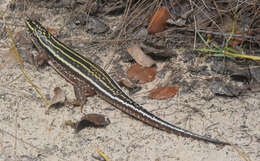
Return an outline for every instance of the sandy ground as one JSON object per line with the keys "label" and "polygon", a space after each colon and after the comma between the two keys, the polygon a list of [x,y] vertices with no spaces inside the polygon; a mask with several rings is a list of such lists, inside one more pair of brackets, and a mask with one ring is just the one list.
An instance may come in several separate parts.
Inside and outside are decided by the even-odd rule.
{"label": "sandy ground", "polygon": [[[260,161],[260,93],[247,93],[236,98],[215,97],[209,101],[201,100],[202,95],[208,95],[198,90],[191,93],[180,93],[171,99],[163,100],[151,100],[146,97],[146,91],[151,90],[160,80],[158,77],[154,82],[143,85],[142,90],[131,97],[150,111],[164,119],[174,124],[202,135],[206,135],[233,143],[238,146],[217,146],[213,144],[167,133],[151,127],[124,114],[96,96],[89,98],[87,103],[84,107],[84,113],[97,113],[104,114],[110,119],[111,124],[104,128],[87,128],[76,134],[72,128],[63,124],[67,120],[77,121],[84,115],[80,112],[80,108],[69,108],[67,105],[57,109],[51,109],[48,115],[45,114],[46,106],[44,102],[35,91],[22,74],[18,65],[6,68],[0,70],[0,160],[7,161],[15,160],[32,161],[44,160],[53,161],[61,160],[87,161],[102,160],[100,156],[96,151],[96,147],[100,150],[113,161],[197,161],[246,161],[248,157],[250,161]],[[68,100],[74,99],[74,95],[73,88],[49,66],[39,70],[30,64],[25,63],[25,67],[34,83],[38,86],[41,92],[49,97],[53,96],[53,89],[60,86],[66,93]],[[194,113],[192,108],[196,108],[201,111]],[[101,58],[104,64],[108,63],[107,60]],[[3,42],[0,47],[4,49]]]}
{"label": "sandy ground", "polygon": [[[212,161],[216,160],[221,161],[241,161],[245,160],[234,147],[228,146],[223,147],[171,134],[155,129],[129,117],[113,107],[96,96],[88,99],[89,100],[84,109],[84,113],[100,113],[105,115],[110,118],[111,124],[105,128],[86,128],[77,134],[68,126],[63,126],[65,120],[79,120],[83,115],[78,108],[71,109],[66,106],[58,109],[51,109],[50,114],[46,116],[44,102],[36,93],[23,76],[11,83],[9,83],[22,73],[18,67],[13,67],[7,69],[1,70],[0,89],[0,136],[0,160],[95,160],[93,156],[98,156],[94,148],[98,148],[107,155],[110,159],[119,161],[124,160],[135,161],[159,159],[165,161],[177,160],[181,161],[198,160]],[[252,160],[259,160],[260,146],[259,142],[260,124],[259,93],[252,93],[242,97],[236,98],[228,98],[216,97],[208,102],[197,98],[198,93],[178,95],[171,99],[160,101],[147,99],[143,93],[137,97],[133,96],[135,100],[157,115],[172,123],[203,135],[206,134],[223,140],[224,138],[233,143],[238,145],[239,149]],[[65,90],[69,100],[74,98],[72,87],[59,76],[54,70],[49,67],[37,71],[33,66],[27,64],[26,68],[29,72],[34,83],[38,85],[42,93],[53,95],[53,89],[58,86]],[[192,113],[191,107],[195,107],[201,110],[203,114],[199,113]],[[220,137],[216,131],[220,132]],[[144,87],[144,90],[150,87]]]}

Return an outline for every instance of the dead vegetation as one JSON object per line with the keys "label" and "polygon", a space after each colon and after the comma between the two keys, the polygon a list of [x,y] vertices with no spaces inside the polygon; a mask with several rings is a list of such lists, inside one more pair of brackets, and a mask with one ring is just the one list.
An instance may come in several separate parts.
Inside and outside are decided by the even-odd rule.
{"label": "dead vegetation", "polygon": [[[157,99],[173,97],[178,92],[182,94],[196,93],[205,93],[200,95],[200,99],[206,102],[210,101],[217,97],[232,98],[238,99],[259,93],[260,89],[260,2],[256,0],[241,1],[237,0],[213,0],[209,1],[203,0],[161,0],[157,1],[143,0],[74,0],[43,1],[39,0],[6,0],[0,3],[6,3],[5,8],[0,11],[0,53],[0,72],[6,68],[12,68],[19,64],[14,55],[14,49],[9,40],[7,29],[11,27],[15,35],[14,40],[22,59],[26,62],[30,62],[27,52],[31,47],[22,33],[27,31],[24,27],[24,18],[31,18],[42,23],[63,42],[76,49],[106,69],[108,65],[113,70],[109,73],[113,75],[116,73],[131,79],[141,73],[140,78],[132,82],[137,86],[143,86],[138,83],[148,79],[147,75],[152,74],[148,82],[158,79],[151,89],[156,92],[145,95]],[[246,137],[252,139],[253,145],[259,145],[259,128],[249,127],[245,133],[253,129],[257,130]],[[241,145],[247,154],[252,154],[254,158],[259,158],[259,148],[250,148],[249,145]],[[145,66],[146,71],[138,68],[138,72],[132,72],[130,77],[129,72],[131,64]],[[251,160],[248,156],[233,146],[233,150],[238,152],[241,160]],[[20,138],[16,135],[10,135],[0,129],[0,134]],[[108,161],[108,157],[99,150],[101,156]],[[233,138],[234,144],[242,138]],[[190,113],[202,110],[193,108]],[[17,81],[20,75],[9,82]],[[34,86],[33,82],[26,76],[27,80]],[[24,73],[24,66],[20,64],[21,69]],[[253,105],[258,113],[259,107]],[[111,55],[107,54],[109,50],[113,51]],[[133,50],[133,45],[139,51]],[[165,159],[167,155],[159,156]],[[260,100],[257,95],[255,101]],[[258,124],[260,117],[256,117]],[[39,148],[39,152],[45,151]],[[33,145],[31,148],[37,149]],[[239,130],[243,131],[242,126]],[[56,157],[63,160],[64,158]],[[160,93],[161,95],[154,95]]]}

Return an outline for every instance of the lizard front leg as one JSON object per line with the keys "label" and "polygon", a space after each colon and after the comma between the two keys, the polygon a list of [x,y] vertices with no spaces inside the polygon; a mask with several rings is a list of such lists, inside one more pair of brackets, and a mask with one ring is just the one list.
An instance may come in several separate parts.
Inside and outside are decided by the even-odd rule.
{"label": "lizard front leg", "polygon": [[87,97],[89,97],[95,95],[96,93],[94,88],[90,86],[82,86],[74,85],[73,88],[74,86],[74,91],[75,97],[76,99],[70,102],[66,102],[66,104],[77,106],[80,106],[81,112],[83,111],[83,106],[86,102],[87,101]]}

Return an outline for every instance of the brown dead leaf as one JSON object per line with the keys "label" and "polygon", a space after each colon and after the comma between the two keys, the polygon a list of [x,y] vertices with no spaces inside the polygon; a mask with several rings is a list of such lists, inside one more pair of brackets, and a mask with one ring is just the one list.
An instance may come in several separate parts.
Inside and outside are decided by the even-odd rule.
{"label": "brown dead leaf", "polygon": [[133,84],[134,83],[129,80],[129,79],[121,77],[119,79],[120,86],[122,84],[124,86],[128,88],[133,88],[136,86]]}
{"label": "brown dead leaf", "polygon": [[60,103],[64,103],[66,98],[66,96],[64,92],[60,87],[56,87],[54,90],[54,95],[51,99],[50,103],[49,107],[50,106]]}
{"label": "brown dead leaf", "polygon": [[47,28],[49,32],[53,35],[56,35],[57,33],[57,31],[56,30],[51,28]]}
{"label": "brown dead leaf", "polygon": [[90,126],[95,127],[104,127],[110,124],[110,121],[105,115],[92,113],[91,114],[87,114],[80,119],[80,121],[73,123],[73,122],[69,120],[65,121],[65,124],[70,126],[75,129],[76,134],[77,133],[83,129]]}
{"label": "brown dead leaf", "polygon": [[150,21],[148,27],[148,32],[151,33],[157,33],[163,31],[166,25],[166,21],[170,18],[170,14],[167,8],[165,7],[160,7],[153,15],[150,19]]}
{"label": "brown dead leaf", "polygon": [[[240,37],[231,37],[233,38],[229,41],[229,45],[230,45],[234,48],[236,46],[240,44],[244,41],[246,40],[246,38]],[[243,32],[239,31],[235,31],[235,34],[245,34]],[[247,33],[246,35],[248,35]]]}
{"label": "brown dead leaf", "polygon": [[145,67],[151,67],[154,63],[155,65],[155,63],[152,58],[148,56],[145,54],[144,53],[140,47],[139,45],[134,45],[132,46],[127,49],[128,53],[132,56],[137,63]]}
{"label": "brown dead leaf", "polygon": [[170,86],[166,87],[160,87],[156,89],[151,90],[149,95],[147,96],[153,99],[167,99],[174,96],[177,92],[178,92],[179,88],[178,86]]}
{"label": "brown dead leaf", "polygon": [[153,81],[155,79],[156,73],[156,68],[154,67],[142,67],[142,66],[138,64],[135,64],[133,65],[128,69],[127,74],[128,77],[131,81],[140,83],[141,84]]}
{"label": "brown dead leaf", "polygon": [[[234,34],[241,34],[250,35],[250,33],[248,32],[244,32],[243,29],[242,24],[238,22],[235,22],[234,27],[233,24],[234,20],[230,17],[231,16],[225,15],[223,23],[223,27],[222,27],[224,32],[228,33],[232,33],[232,30],[234,30]],[[232,37],[229,42],[229,46],[230,44],[233,48],[234,47],[240,44],[247,39],[243,37]]]}

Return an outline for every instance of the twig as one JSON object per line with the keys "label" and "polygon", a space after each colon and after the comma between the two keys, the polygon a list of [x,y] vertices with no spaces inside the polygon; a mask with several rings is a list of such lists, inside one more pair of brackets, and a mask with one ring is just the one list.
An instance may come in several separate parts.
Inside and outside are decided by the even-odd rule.
{"label": "twig", "polygon": [[101,150],[96,147],[95,148],[96,152],[104,159],[107,161],[111,161],[110,160]]}
{"label": "twig", "polygon": [[[240,37],[250,39],[255,39],[255,37],[254,36],[250,36],[243,34],[235,34],[229,33],[217,32],[213,31],[201,30],[197,30],[197,32],[200,32],[210,34],[218,35],[228,37],[232,36],[233,37]],[[194,30],[190,29],[186,29],[189,31],[193,31],[194,33]]]}
{"label": "twig", "polygon": [[[194,38],[194,43],[193,47],[195,50],[196,46],[197,34],[197,32],[198,28],[197,30],[197,24],[196,17],[197,16],[193,15],[194,23],[194,29],[195,27],[194,31],[195,29]],[[192,4],[191,0],[190,0],[191,10],[194,10],[194,8]]]}

